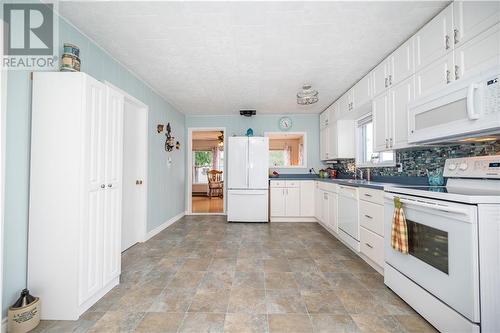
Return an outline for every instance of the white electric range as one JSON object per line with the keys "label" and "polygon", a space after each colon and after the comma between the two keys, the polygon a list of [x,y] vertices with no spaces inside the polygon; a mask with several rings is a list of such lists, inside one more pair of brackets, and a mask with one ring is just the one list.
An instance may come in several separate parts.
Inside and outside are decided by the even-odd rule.
{"label": "white electric range", "polygon": [[[385,284],[394,291],[441,332],[500,332],[500,155],[479,157],[448,159],[445,164],[444,175],[447,179],[447,185],[440,187],[385,187]],[[400,197],[407,220],[409,244],[409,254],[403,254],[392,249],[390,242],[394,197]]]}

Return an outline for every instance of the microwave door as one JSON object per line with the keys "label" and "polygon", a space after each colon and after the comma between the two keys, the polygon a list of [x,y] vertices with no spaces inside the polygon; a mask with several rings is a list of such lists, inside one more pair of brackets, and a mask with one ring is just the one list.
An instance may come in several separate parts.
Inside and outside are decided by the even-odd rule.
{"label": "microwave door", "polygon": [[465,82],[456,82],[440,92],[422,98],[409,104],[409,125],[408,142],[413,143],[432,143],[447,142],[480,135],[492,134],[500,132],[500,107],[497,99],[500,94],[499,85],[495,80],[493,85],[488,83],[492,81],[463,80]]}

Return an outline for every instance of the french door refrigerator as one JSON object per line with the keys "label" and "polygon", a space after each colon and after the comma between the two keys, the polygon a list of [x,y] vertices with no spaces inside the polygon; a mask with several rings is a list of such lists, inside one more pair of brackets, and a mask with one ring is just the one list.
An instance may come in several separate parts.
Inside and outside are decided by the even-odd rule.
{"label": "french door refrigerator", "polygon": [[227,154],[228,161],[227,164],[228,172],[227,176],[228,182],[227,217],[229,222],[268,222],[268,189],[269,183],[268,178],[269,138],[265,137],[248,137],[229,137],[228,141]]}

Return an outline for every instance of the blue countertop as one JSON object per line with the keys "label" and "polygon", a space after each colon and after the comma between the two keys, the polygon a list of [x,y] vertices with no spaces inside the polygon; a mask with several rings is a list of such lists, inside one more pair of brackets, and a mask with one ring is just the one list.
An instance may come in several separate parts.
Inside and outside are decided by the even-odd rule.
{"label": "blue countertop", "polygon": [[306,174],[282,174],[277,177],[269,177],[269,180],[312,180],[356,187],[363,187],[383,190],[387,186],[410,186],[427,185],[427,177],[396,177],[382,176],[376,177],[371,181],[350,179],[348,178],[321,178],[316,175]]}

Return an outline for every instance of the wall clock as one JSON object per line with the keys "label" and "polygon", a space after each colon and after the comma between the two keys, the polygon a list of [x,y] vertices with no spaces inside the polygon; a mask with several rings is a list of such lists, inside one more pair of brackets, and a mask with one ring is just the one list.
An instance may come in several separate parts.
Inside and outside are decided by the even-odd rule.
{"label": "wall clock", "polygon": [[281,117],[279,121],[279,128],[282,130],[289,130],[292,126],[292,121],[290,117]]}

